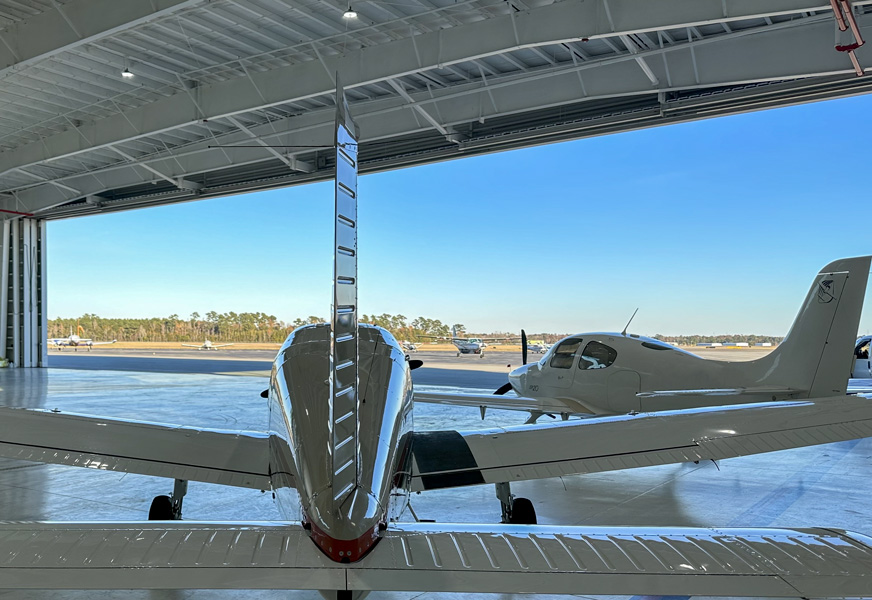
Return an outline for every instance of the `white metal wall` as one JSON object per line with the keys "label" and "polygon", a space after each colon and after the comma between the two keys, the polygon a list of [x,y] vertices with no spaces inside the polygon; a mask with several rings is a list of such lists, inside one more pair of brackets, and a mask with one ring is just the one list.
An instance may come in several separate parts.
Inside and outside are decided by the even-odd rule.
{"label": "white metal wall", "polygon": [[30,219],[3,220],[2,229],[2,254],[0,261],[0,357],[4,357],[17,367],[47,367],[47,333],[45,247],[45,221]]}

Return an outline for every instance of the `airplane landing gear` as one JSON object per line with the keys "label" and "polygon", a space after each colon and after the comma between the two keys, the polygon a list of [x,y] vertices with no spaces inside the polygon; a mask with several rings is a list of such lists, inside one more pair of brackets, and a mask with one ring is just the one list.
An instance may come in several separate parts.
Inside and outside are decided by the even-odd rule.
{"label": "airplane landing gear", "polygon": [[531,501],[526,498],[516,497],[511,493],[510,484],[509,482],[495,484],[496,495],[501,504],[501,522],[508,524],[517,524],[532,525],[537,524],[537,519],[534,507]]}
{"label": "airplane landing gear", "polygon": [[166,521],[171,520],[181,520],[183,499],[187,492],[188,486],[188,480],[175,479],[173,491],[171,496],[164,495],[156,496],[153,500],[150,506],[148,520]]}

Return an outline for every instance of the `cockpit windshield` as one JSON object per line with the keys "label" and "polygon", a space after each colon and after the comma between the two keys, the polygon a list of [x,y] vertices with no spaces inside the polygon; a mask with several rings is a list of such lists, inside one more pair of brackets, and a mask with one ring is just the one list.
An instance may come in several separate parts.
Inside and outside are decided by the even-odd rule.
{"label": "cockpit windshield", "polygon": [[551,353],[550,366],[555,368],[570,369],[573,363],[575,354],[583,341],[581,338],[568,338],[557,345]]}

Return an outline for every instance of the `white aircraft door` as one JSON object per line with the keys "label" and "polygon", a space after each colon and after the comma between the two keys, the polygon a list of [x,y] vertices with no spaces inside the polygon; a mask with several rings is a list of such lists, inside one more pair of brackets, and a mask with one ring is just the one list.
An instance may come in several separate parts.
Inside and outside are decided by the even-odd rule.
{"label": "white aircraft door", "polygon": [[562,341],[554,350],[548,361],[548,368],[543,371],[548,386],[562,389],[569,388],[572,384],[575,372],[574,366],[577,360],[577,353],[583,341],[581,338],[569,338]]}
{"label": "white aircraft door", "polygon": [[640,377],[637,372],[629,370],[620,370],[610,375],[608,382],[608,389],[607,396],[609,409],[614,412],[619,414],[641,410],[641,400],[637,395],[641,389],[640,381]]}
{"label": "white aircraft door", "polygon": [[860,339],[855,347],[854,358],[854,367],[852,373],[852,378],[867,379],[872,378],[872,358],[870,358],[870,343],[872,343],[872,336],[867,336]]}

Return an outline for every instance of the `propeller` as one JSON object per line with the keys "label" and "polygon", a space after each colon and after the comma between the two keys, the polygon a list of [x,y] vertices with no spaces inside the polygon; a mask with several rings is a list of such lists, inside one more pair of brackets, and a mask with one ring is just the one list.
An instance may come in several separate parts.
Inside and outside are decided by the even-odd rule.
{"label": "propeller", "polygon": [[522,328],[521,332],[522,350],[522,365],[527,365],[528,350],[528,346],[527,337],[525,332]]}
{"label": "propeller", "polygon": [[[527,337],[525,332],[522,328],[521,332],[522,348],[522,364],[527,365],[528,347]],[[494,395],[503,395],[512,390],[513,389],[510,383],[506,383],[497,389],[494,393]]]}

